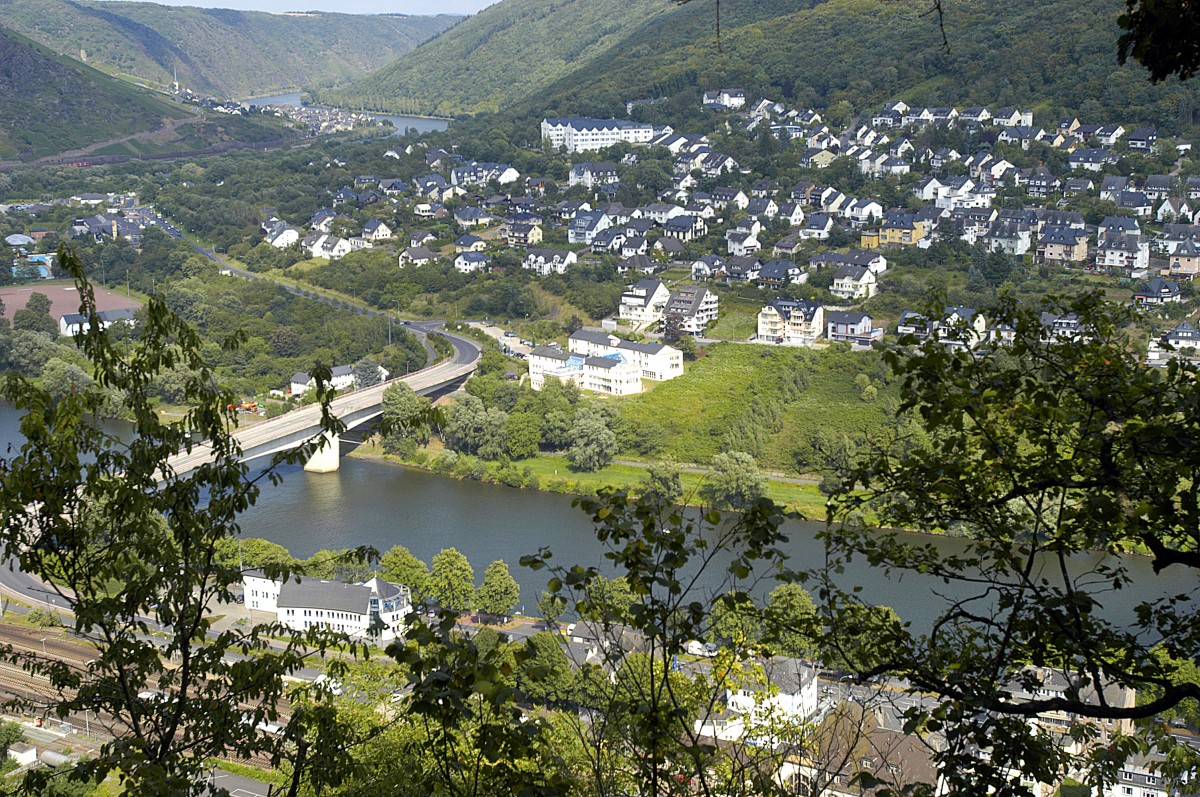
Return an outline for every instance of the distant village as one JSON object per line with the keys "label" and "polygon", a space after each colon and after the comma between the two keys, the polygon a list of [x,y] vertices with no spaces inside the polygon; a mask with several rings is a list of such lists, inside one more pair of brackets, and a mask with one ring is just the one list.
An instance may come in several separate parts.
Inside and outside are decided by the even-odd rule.
{"label": "distant village", "polygon": [[[616,258],[616,272],[628,281],[617,306],[595,334],[624,343],[571,342],[567,351],[542,346],[529,353],[530,379],[536,388],[548,374],[612,396],[640,391],[640,379],[670,379],[682,372],[678,349],[661,340],[664,328],[703,341],[721,315],[721,290],[756,285],[767,293],[746,343],[814,347],[838,343],[865,349],[890,334],[942,337],[965,322],[973,346],[1004,336],[971,307],[952,308],[945,318],[927,319],[913,306],[884,326],[862,305],[878,295],[892,254],[952,239],[1043,267],[1114,275],[1134,286],[1133,302],[1150,309],[1180,304],[1200,267],[1200,226],[1193,225],[1193,206],[1200,204],[1200,176],[1119,173],[1128,155],[1166,155],[1171,163],[1190,154],[1191,142],[1161,138],[1153,127],[1097,125],[1072,117],[1037,126],[1031,111],[1012,108],[925,108],[892,101],[841,130],[829,127],[818,110],[793,108],[728,87],[703,94],[705,111],[723,116],[726,130],[769,135],[801,151],[800,162],[816,176],[836,163],[850,162],[868,182],[852,195],[816,178],[782,186],[769,177],[748,181],[738,161],[714,148],[709,138],[628,119],[544,118],[539,131],[544,146],[569,158],[566,186],[502,163],[473,161],[468,154],[414,143],[385,153],[396,158],[422,152],[428,171],[407,179],[366,174],[327,196],[325,205],[308,219],[265,218],[262,240],[279,250],[298,246],[305,256],[335,261],[361,249],[394,251],[399,269],[449,262],[464,275],[497,270],[497,253],[515,253],[522,268],[543,279],[600,258]],[[126,238],[136,245],[146,222],[127,198],[88,195],[62,200],[107,211],[78,218],[69,235]],[[628,208],[614,200],[624,174],[649,148],[663,148],[673,158],[673,184],[650,204]],[[1184,319],[1151,343],[1146,361],[1156,365],[1193,348],[1200,331]],[[1066,168],[1056,175],[1044,166],[1020,168],[1001,155],[1004,146],[1024,151],[1036,146],[1060,152]],[[943,127],[990,143],[966,156],[951,147],[917,147],[922,132]],[[355,212],[384,202],[416,222],[406,231],[377,217],[360,224]],[[1095,222],[1061,206],[1081,196],[1109,203],[1112,213]],[[825,302],[790,295],[817,273],[830,274]],[[886,205],[871,187],[892,179],[912,198],[903,206]],[[1059,338],[1083,335],[1072,319],[1047,317],[1047,334]],[[457,229],[452,245],[419,225],[424,221]],[[589,155],[623,144],[620,160],[592,160]],[[26,253],[13,268],[31,264]],[[14,208],[36,214],[37,206]]]}

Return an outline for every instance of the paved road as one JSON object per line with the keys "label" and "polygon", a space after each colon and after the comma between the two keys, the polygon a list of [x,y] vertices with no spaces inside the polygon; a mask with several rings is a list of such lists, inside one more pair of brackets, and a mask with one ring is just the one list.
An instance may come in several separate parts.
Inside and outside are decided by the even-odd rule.
{"label": "paved road", "polygon": [[[331,404],[333,415],[342,418],[378,405],[387,387],[398,382],[405,382],[416,392],[420,393],[466,376],[473,372],[481,353],[481,346],[470,340],[437,329],[442,322],[424,322],[409,324],[425,333],[439,334],[449,340],[454,348],[454,353],[449,360],[393,380],[336,397]],[[237,429],[235,436],[244,451],[248,452],[267,446],[280,439],[303,433],[318,425],[321,413],[319,405],[314,404],[294,410],[271,420]],[[201,443],[194,446],[191,452],[181,454],[169,463],[176,474],[185,473],[210,460],[212,451]]]}

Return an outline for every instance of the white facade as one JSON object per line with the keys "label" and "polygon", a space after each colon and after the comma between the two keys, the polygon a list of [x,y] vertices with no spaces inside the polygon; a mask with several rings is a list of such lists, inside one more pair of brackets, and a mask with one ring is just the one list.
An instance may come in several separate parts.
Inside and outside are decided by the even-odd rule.
{"label": "white facade", "polygon": [[406,630],[406,618],[412,607],[409,587],[392,584],[376,577],[362,584],[347,584],[335,581],[305,578],[283,581],[268,579],[261,572],[249,571],[243,578],[244,601],[248,609],[274,613],[279,623],[296,631],[323,629],[356,638],[374,637],[382,641],[390,641],[402,637]]}
{"label": "white facade", "polygon": [[570,352],[587,356],[603,356],[619,353],[625,356],[640,369],[642,378],[660,381],[672,379],[683,374],[683,362],[682,353],[673,347],[658,343],[635,343],[623,340],[607,333],[581,330],[570,336],[568,345]]}
{"label": "white facade", "polygon": [[[568,118],[545,118],[541,124],[541,137],[556,148],[565,147],[568,152],[579,152],[602,149],[622,141],[634,144],[647,144],[655,137],[656,131],[653,126],[626,120],[566,117]],[[657,132],[671,132],[669,127]]]}
{"label": "white facade", "polygon": [[556,379],[563,383],[574,384],[581,389],[616,396],[634,395],[641,392],[641,372],[637,365],[622,354],[613,354],[605,356],[586,356],[546,347],[540,347],[531,351],[527,357],[531,387],[535,390],[541,390],[545,385],[547,379]]}
{"label": "white facade", "polygon": [[664,308],[670,296],[670,292],[661,281],[647,279],[630,286],[621,296],[618,313],[618,317],[634,328],[639,329],[651,326],[662,320]]}

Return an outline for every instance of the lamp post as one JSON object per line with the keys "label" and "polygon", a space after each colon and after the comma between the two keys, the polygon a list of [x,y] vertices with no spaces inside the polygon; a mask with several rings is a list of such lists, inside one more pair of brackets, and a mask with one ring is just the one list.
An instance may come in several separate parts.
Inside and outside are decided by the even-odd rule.
{"label": "lamp post", "polygon": [[40,641],[42,646],[43,654],[44,659],[48,657],[46,646],[46,638],[42,637]]}

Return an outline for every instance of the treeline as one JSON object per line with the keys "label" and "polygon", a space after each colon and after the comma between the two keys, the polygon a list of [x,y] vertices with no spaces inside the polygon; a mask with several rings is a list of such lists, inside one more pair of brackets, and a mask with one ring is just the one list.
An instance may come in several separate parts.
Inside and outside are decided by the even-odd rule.
{"label": "treeline", "polygon": [[[943,17],[949,47],[944,46],[937,20],[912,4],[880,4],[867,0],[830,0],[812,7],[744,25],[723,25],[719,52],[711,14],[697,15],[692,26],[673,17],[653,22],[621,45],[622,57],[599,69],[582,69],[518,106],[534,113],[623,113],[625,100],[649,95],[681,76],[691,83],[677,92],[699,116],[701,91],[726,86],[744,87],[750,96],[764,96],[793,105],[832,109],[841,105],[862,117],[890,99],[903,99],[913,105],[962,107],[972,105],[1029,107],[1052,118],[1073,113],[1093,123],[1153,124],[1177,133],[1196,124],[1197,87],[1175,81],[1151,86],[1142,67],[1116,65],[1117,17],[1124,7],[1118,0],[1090,3],[1017,1],[1000,6],[979,0],[959,3]],[[655,114],[662,106],[650,106],[645,112]]]}

